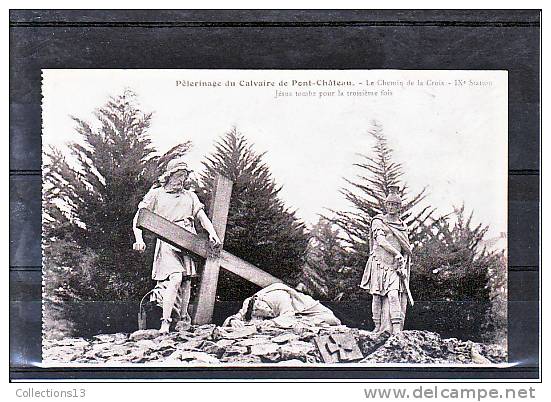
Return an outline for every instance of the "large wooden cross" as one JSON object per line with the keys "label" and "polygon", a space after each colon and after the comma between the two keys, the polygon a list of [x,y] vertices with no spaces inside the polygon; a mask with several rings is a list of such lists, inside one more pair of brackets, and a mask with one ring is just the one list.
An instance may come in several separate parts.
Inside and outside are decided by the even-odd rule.
{"label": "large wooden cross", "polygon": [[197,307],[193,323],[203,324],[212,322],[212,318],[216,294],[220,266],[225,269],[261,287],[267,286],[280,280],[257,267],[223,250],[223,244],[233,183],[228,179],[220,175],[216,177],[215,188],[208,214],[222,243],[220,251],[213,254],[208,238],[191,233],[174,223],[146,209],[140,209],[137,221],[137,227],[151,231],[160,239],[178,248],[185,250],[205,259],[197,301]]}

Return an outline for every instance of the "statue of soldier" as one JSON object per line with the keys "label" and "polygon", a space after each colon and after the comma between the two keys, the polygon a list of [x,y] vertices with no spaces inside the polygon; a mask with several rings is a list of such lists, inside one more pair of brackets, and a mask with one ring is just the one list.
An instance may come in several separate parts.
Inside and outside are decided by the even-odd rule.
{"label": "statue of soldier", "polygon": [[400,217],[402,201],[398,192],[398,187],[389,187],[389,193],[385,201],[386,214],[379,214],[372,218],[369,243],[370,249],[370,255],[365,268],[361,282],[360,287],[367,290],[372,296],[372,313],[375,326],[374,332],[388,331],[394,334],[399,332],[403,329],[408,298],[412,248],[408,238],[408,229]]}

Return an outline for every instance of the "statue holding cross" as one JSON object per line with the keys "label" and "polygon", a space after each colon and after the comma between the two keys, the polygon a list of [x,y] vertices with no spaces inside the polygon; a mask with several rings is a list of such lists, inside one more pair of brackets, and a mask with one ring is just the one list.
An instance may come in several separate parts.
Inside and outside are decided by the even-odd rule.
{"label": "statue holding cross", "polygon": [[[184,254],[177,248],[159,239],[156,244],[152,273],[152,278],[157,281],[157,285],[151,292],[151,299],[157,303],[163,310],[160,332],[165,333],[169,331],[173,313],[178,319],[177,325],[185,327],[191,325],[191,319],[188,313],[188,308],[191,292],[191,278],[197,274],[194,260],[189,256]],[[221,242],[211,222],[205,213],[203,205],[193,191],[184,189],[184,185],[190,172],[184,160],[174,159],[167,164],[166,172],[159,177],[160,186],[152,188],[140,203],[138,209],[144,208],[157,213],[173,222],[180,227],[192,233],[196,233],[194,224],[197,219],[209,234],[209,239],[213,246],[220,245]],[[138,214],[135,215],[133,228],[136,241],[132,247],[138,251],[145,251],[141,230],[137,227]]]}
{"label": "statue holding cross", "polygon": [[[158,238],[153,267],[153,279],[157,280],[157,285],[153,291],[154,300],[163,307],[163,314],[161,332],[168,332],[173,312],[186,325],[191,324],[187,310],[190,298],[190,278],[196,274],[191,255],[205,259],[197,301],[197,307],[193,321],[197,324],[204,324],[212,321],[219,272],[220,266],[261,287],[267,286],[280,280],[249,263],[225,251],[222,246],[224,240],[232,187],[232,181],[220,175],[217,178],[208,217],[194,192],[183,189],[183,182],[187,176],[174,174],[175,170],[189,173],[185,162],[171,161],[165,174],[159,179],[163,187],[151,190],[140,204],[133,222],[135,238],[134,249],[142,252],[145,248],[142,237],[142,229],[152,231]],[[196,217],[209,234],[209,240],[196,234],[193,223]],[[181,169],[177,168],[179,162]]]}

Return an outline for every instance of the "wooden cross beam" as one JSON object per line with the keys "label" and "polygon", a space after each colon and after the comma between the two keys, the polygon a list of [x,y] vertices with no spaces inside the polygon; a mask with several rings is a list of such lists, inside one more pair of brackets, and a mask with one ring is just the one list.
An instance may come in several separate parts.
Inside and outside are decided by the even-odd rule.
{"label": "wooden cross beam", "polygon": [[[158,238],[178,248],[192,253],[206,260],[204,265],[198,297],[197,309],[194,319],[195,324],[203,324],[211,322],[217,287],[219,268],[223,268],[261,287],[265,287],[273,283],[282,281],[240,258],[233,255],[223,249],[218,253],[212,253],[210,247],[208,238],[191,233],[174,223],[146,209],[140,209],[138,214],[137,223],[138,228],[148,230],[156,234]],[[232,181],[220,175],[216,179],[214,195],[209,212],[209,216],[220,239],[223,244],[224,239],[232,187]]]}

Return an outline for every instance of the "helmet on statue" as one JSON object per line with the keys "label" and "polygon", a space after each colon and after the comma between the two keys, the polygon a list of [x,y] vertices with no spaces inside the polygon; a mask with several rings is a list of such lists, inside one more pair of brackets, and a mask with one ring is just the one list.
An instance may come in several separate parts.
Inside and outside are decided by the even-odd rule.
{"label": "helmet on statue", "polygon": [[385,200],[385,203],[393,202],[401,205],[402,204],[402,200],[399,193],[399,187],[397,186],[389,186],[388,190],[388,194]]}

